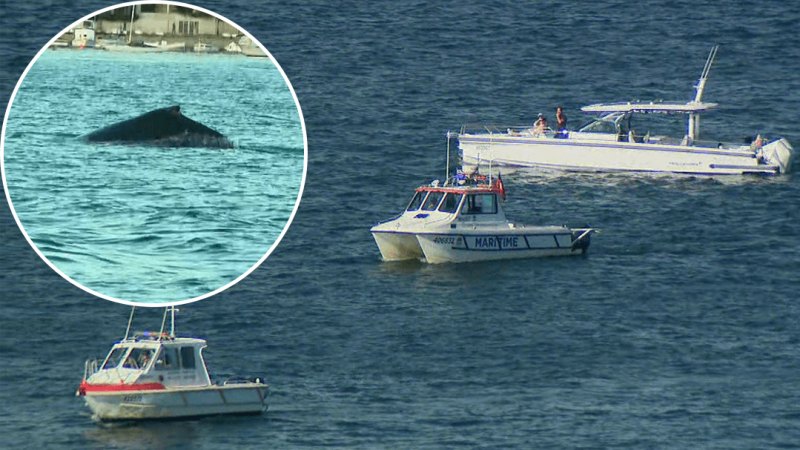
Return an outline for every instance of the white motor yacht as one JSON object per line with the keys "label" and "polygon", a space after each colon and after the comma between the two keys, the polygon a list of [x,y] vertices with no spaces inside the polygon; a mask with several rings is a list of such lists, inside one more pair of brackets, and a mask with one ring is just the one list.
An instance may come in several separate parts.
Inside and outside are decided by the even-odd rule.
{"label": "white motor yacht", "polygon": [[596,230],[589,228],[569,228],[565,226],[534,226],[517,224],[508,221],[502,208],[502,202],[505,198],[505,190],[501,179],[478,175],[468,178],[460,175],[441,186],[437,182],[417,188],[413,198],[401,215],[372,227],[371,232],[385,261],[392,261],[423,258],[429,263],[464,262],[531,257],[577,255],[583,254],[589,247],[591,234]]}
{"label": "white motor yacht", "polygon": [[[215,384],[209,376],[202,352],[207,345],[206,340],[189,337],[176,337],[174,331],[174,320],[175,308],[166,309],[160,332],[143,333],[129,336],[134,311],[132,310],[125,337],[114,345],[108,355],[102,360],[88,360],[85,365],[84,377],[75,395],[82,396],[97,421],[108,421],[179,418],[227,414],[259,414],[267,409],[268,386],[259,378],[230,378]],[[168,312],[171,312],[172,324],[169,334],[164,329]]]}
{"label": "white motor yacht", "polygon": [[[464,167],[468,168],[490,160],[497,165],[578,171],[609,172],[664,172],[707,175],[782,174],[790,171],[794,149],[785,138],[769,140],[759,135],[746,144],[727,144],[716,141],[703,141],[699,139],[700,115],[718,105],[701,101],[707,78],[718,49],[716,45],[711,51],[697,86],[694,100],[687,102],[636,102],[597,104],[583,107],[581,111],[597,114],[597,118],[573,131],[521,127],[485,128],[480,131],[470,131],[464,128],[458,137]],[[679,139],[636,130],[632,119],[637,116],[655,113],[688,115],[686,134]]]}

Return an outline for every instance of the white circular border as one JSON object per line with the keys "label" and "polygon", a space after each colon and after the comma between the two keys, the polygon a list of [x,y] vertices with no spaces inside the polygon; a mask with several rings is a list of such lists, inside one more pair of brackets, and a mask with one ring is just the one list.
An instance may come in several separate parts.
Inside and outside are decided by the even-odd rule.
{"label": "white circular border", "polygon": [[[121,3],[98,10],[79,19],[68,26],[58,33],[40,49],[22,73],[9,99],[0,133],[0,169],[5,196],[12,214],[20,230],[29,244],[43,261],[60,276],[79,288],[88,293],[106,300],[131,306],[146,307],[162,307],[182,305],[205,299],[224,291],[233,286],[246,277],[263,263],[276,248],[287,232],[298,210],[305,186],[308,164],[308,138],[303,113],[295,91],[289,79],[280,65],[268,50],[252,35],[242,27],[230,20],[207,9],[186,3],[160,0],[138,1]],[[278,70],[283,78],[294,100],[300,120],[303,135],[304,153],[304,160],[303,171],[299,192],[292,212],[278,237],[263,256],[247,270],[235,279],[225,285],[205,294],[185,300],[170,302],[152,302],[148,303],[136,302],[115,298],[90,289],[68,276],[56,267],[39,249],[33,242],[23,226],[15,210],[9,193],[5,171],[4,150],[7,122],[13,102],[22,83],[31,68],[42,54],[62,35],[84,20],[114,9],[144,4],[163,4],[186,7],[203,12],[219,19],[235,27],[256,43]]]}

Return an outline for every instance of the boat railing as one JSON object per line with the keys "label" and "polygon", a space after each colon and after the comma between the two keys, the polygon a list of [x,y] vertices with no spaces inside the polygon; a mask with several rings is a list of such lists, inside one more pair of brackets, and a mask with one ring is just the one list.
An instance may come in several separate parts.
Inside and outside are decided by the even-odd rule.
{"label": "boat railing", "polygon": [[242,384],[250,384],[254,383],[259,384],[266,384],[264,376],[250,376],[234,375],[227,373],[223,373],[221,374],[216,374],[210,375],[211,383],[214,385],[220,386]]}
{"label": "boat railing", "polygon": [[87,359],[85,362],[84,372],[83,379],[87,379],[88,378],[99,370],[100,363],[100,359]]}
{"label": "boat railing", "polygon": [[531,129],[532,125],[521,125],[517,124],[513,125],[493,124],[465,124],[461,126],[460,134],[468,134],[483,133],[487,132],[491,134],[509,134],[510,130],[512,132],[520,133],[526,130]]}
{"label": "boat railing", "polygon": [[262,376],[232,376],[222,381],[222,385],[250,384],[267,384],[263,381],[266,379]]}
{"label": "boat railing", "polygon": [[[745,149],[756,150],[756,146],[752,144],[749,145],[745,143],[740,144],[715,140],[689,140],[686,136],[682,139],[670,136],[652,136],[643,143],[654,143],[663,145],[680,146],[690,146],[698,148],[719,149]],[[763,138],[761,145],[764,145],[768,142]]]}
{"label": "boat railing", "polygon": [[736,144],[728,142],[724,142],[713,140],[693,140],[692,145],[696,147],[709,148],[725,148],[727,149],[739,147],[747,147],[747,144]]}

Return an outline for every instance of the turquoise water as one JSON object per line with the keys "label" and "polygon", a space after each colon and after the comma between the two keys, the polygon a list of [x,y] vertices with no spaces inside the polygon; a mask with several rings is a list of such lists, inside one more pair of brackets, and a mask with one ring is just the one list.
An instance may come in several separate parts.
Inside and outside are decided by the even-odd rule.
{"label": "turquoise water", "polygon": [[[289,88],[271,59],[221,55],[115,53],[96,50],[47,50],[32,67],[17,93],[8,120],[5,145],[5,174],[12,203],[22,226],[41,253],[69,278],[105,296],[132,302],[175,302],[201,296],[230,283],[257,263],[277,240],[292,213],[300,191],[304,165],[303,123]],[[184,115],[222,132],[237,145],[231,150],[87,144],[78,137],[107,125],[169,105],[180,105]]]}

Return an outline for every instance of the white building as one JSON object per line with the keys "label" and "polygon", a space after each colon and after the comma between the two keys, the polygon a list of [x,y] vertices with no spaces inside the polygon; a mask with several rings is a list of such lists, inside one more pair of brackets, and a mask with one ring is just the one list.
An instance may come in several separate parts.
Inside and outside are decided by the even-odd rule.
{"label": "white building", "polygon": [[119,8],[104,13],[97,16],[96,32],[110,34],[128,34],[132,29],[134,34],[166,36],[195,36],[199,35],[212,36],[235,36],[240,33],[236,28],[224,21],[200,11],[180,6],[164,4],[144,4]]}

